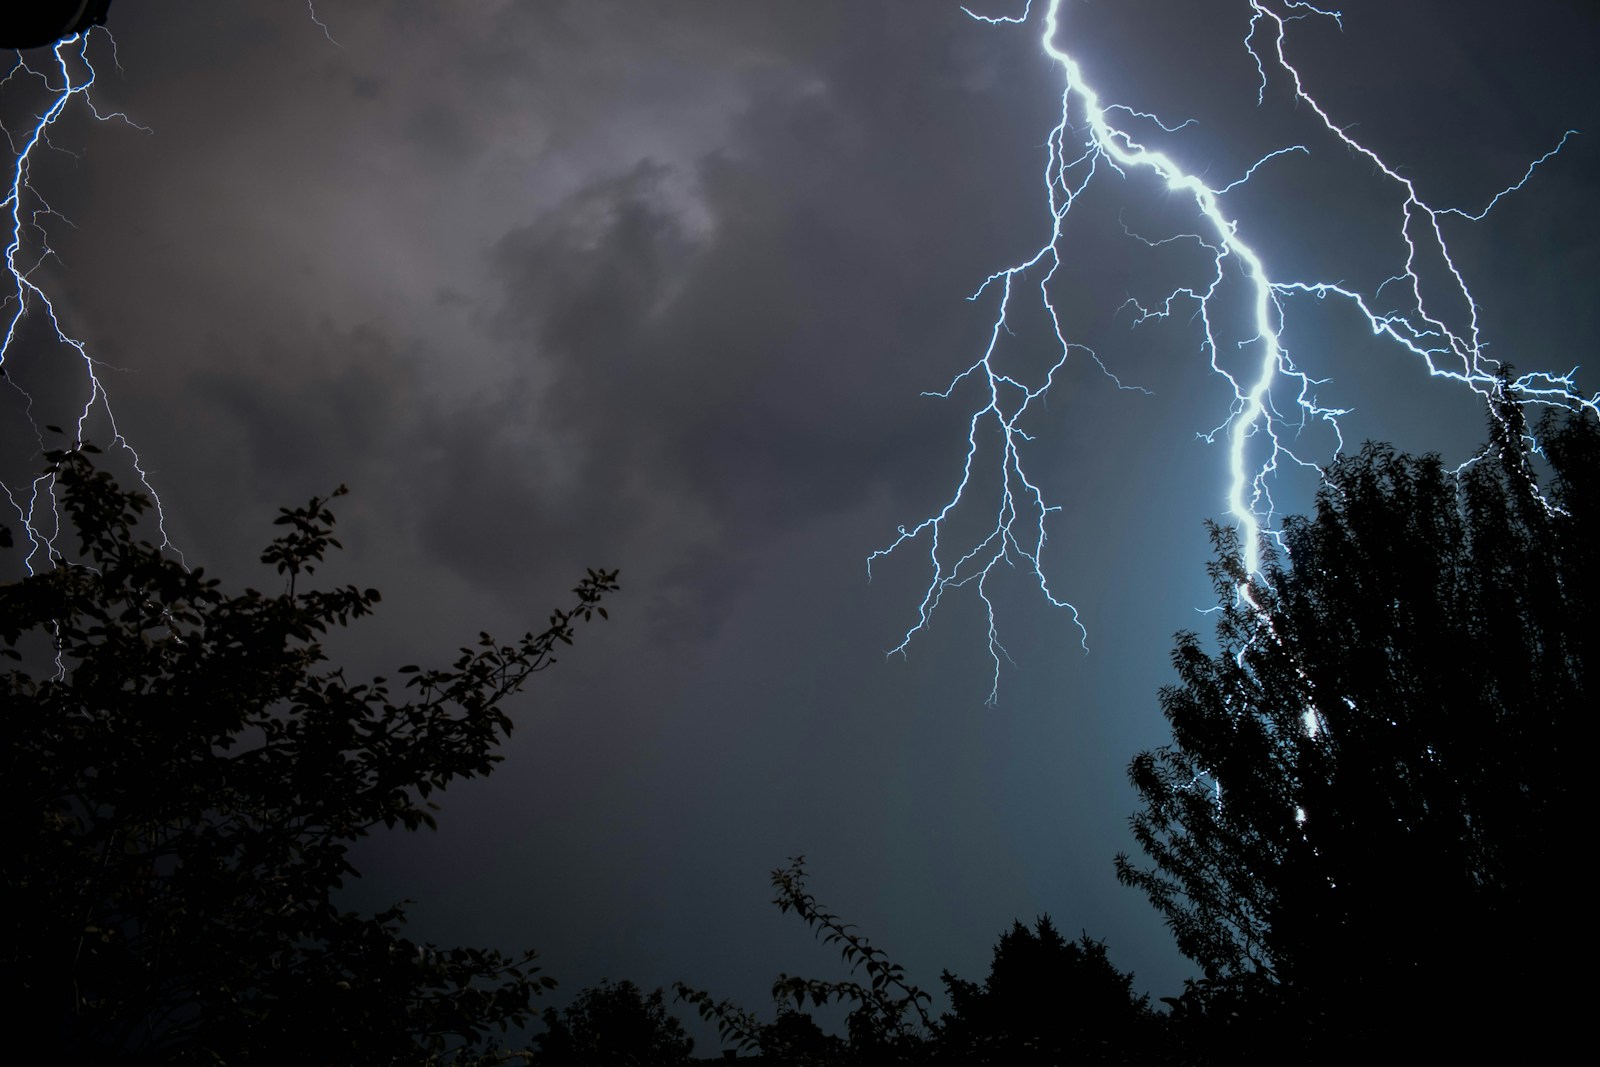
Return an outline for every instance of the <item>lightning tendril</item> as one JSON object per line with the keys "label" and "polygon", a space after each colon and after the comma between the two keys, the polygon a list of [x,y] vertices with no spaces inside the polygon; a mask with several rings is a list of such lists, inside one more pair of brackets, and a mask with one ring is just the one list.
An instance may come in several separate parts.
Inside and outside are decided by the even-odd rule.
{"label": "lightning tendril", "polygon": [[[1154,240],[1129,235],[1153,247],[1181,241],[1204,249],[1205,274],[1149,306],[1130,299],[1136,324],[1187,311],[1197,320],[1211,370],[1232,392],[1226,416],[1201,438],[1226,446],[1226,512],[1239,530],[1248,571],[1259,572],[1261,539],[1274,533],[1272,486],[1281,466],[1319,469],[1292,449],[1293,437],[1313,421],[1326,425],[1343,450],[1339,419],[1348,411],[1319,403],[1314,379],[1291,360],[1283,339],[1292,304],[1306,298],[1341,301],[1376,337],[1385,338],[1423,362],[1430,376],[1450,380],[1492,402],[1507,392],[1519,403],[1554,405],[1600,413],[1600,397],[1580,394],[1572,371],[1501,378],[1501,365],[1485,353],[1476,301],[1445,237],[1443,219],[1481,220],[1504,198],[1522,189],[1577,131],[1570,131],[1479,211],[1431,205],[1414,182],[1339,125],[1311,94],[1287,52],[1288,24],[1303,18],[1329,19],[1342,26],[1342,13],[1301,0],[1246,0],[1250,14],[1243,45],[1259,76],[1258,106],[1273,78],[1286,78],[1294,99],[1352,156],[1366,160],[1396,196],[1401,256],[1391,276],[1370,293],[1333,281],[1285,278],[1273,273],[1228,208],[1227,195],[1250,181],[1258,170],[1289,154],[1311,154],[1306,145],[1288,145],[1265,155],[1232,182],[1214,187],[1167,152],[1141,142],[1126,119],[1148,120],[1167,135],[1183,128],[1126,105],[1105,103],[1087,81],[1077,60],[1059,45],[1061,0],[1047,0],[1041,20],[1041,46],[1063,77],[1060,118],[1045,140],[1044,199],[1048,220],[1046,238],[1029,257],[990,275],[970,299],[993,292],[998,305],[981,355],[934,395],[949,399],[958,387],[976,385],[980,399],[967,421],[965,458],[955,489],[940,508],[868,556],[867,567],[916,541],[925,546],[932,572],[912,623],[889,654],[905,653],[950,590],[972,585],[987,615],[987,649],[994,665],[988,703],[995,703],[1004,658],[989,581],[1002,566],[1024,569],[1050,604],[1069,611],[1087,652],[1087,632],[1076,608],[1054,591],[1041,561],[1049,520],[1063,505],[1049,502],[1025,464],[1029,416],[1041,406],[1059,373],[1076,351],[1092,358],[1117,387],[1124,387],[1091,350],[1072,341],[1051,285],[1063,263],[1069,211],[1103,173],[1145,172],[1159,178],[1175,202],[1192,205],[1195,232]],[[1032,381],[1002,367],[996,355],[1024,292],[1033,292],[1054,332],[1054,348],[1043,375]],[[952,521],[974,489],[980,455],[998,439],[997,500],[993,516],[974,537],[959,537]],[[1244,292],[1251,335],[1237,341],[1218,335],[1219,293]],[[1423,295],[1425,286],[1466,309],[1465,324],[1453,328]],[[961,8],[972,19],[992,25],[1025,25],[1035,18],[1031,0],[1019,16],[992,16]],[[1224,365],[1222,340],[1247,356],[1242,369]],[[1424,280],[1424,262],[1442,264],[1442,275]]]}
{"label": "lightning tendril", "polygon": [[[75,441],[87,440],[91,422],[98,414],[109,428],[111,446],[128,456],[140,486],[151,499],[162,548],[181,556],[169,540],[160,497],[149,480],[142,459],[120,431],[101,373],[103,366],[90,354],[87,344],[63,323],[61,296],[49,293],[42,277],[45,265],[57,257],[49,236],[52,225],[71,225],[34,184],[33,172],[43,153],[66,150],[50,142],[51,130],[77,107],[99,122],[117,121],[144,132],[151,132],[121,112],[101,112],[90,95],[97,75],[89,54],[92,40],[102,38],[115,49],[107,31],[92,28],[39,51],[50,58],[36,66],[22,52],[0,84],[0,89],[11,90],[28,81],[43,93],[44,109],[19,133],[5,129],[12,155],[0,208],[4,216],[6,292],[0,302],[5,334],[0,342],[0,379],[22,409],[27,430],[40,453],[47,450],[46,429],[38,419],[36,398],[18,379],[23,332],[33,330],[44,338],[44,347],[60,350],[83,368],[80,402],[73,401]],[[0,486],[29,543],[24,565],[30,574],[61,558],[55,542],[63,527],[53,475],[38,474],[18,486],[0,481]]]}
{"label": "lightning tendril", "polygon": [[[46,432],[57,429],[40,421],[37,398],[17,378],[35,370],[33,348],[32,339],[43,338],[42,349],[67,349],[67,357],[82,366],[80,401],[73,401],[75,442],[85,442],[96,416],[108,427],[111,447],[127,456],[140,487],[150,500],[161,549],[171,551],[181,562],[184,557],[168,537],[165,509],[140,456],[120,430],[101,372],[106,368],[63,321],[62,296],[47,291],[44,266],[58,258],[50,238],[51,226],[72,224],[56,210],[34,182],[33,172],[43,153],[68,151],[50,141],[51,130],[77,107],[98,122],[118,121],[144,133],[152,132],[122,112],[101,112],[91,95],[97,76],[90,45],[103,39],[116,66],[116,42],[107,30],[98,27],[61,39],[40,53],[49,57],[35,65],[22,51],[0,83],[0,92],[16,92],[29,87],[43,99],[43,108],[18,131],[3,128],[11,150],[0,207],[5,239],[5,291],[0,303],[4,334],[0,342],[0,379],[22,412],[22,419],[37,455],[48,450]],[[37,474],[18,485],[0,479],[8,506],[20,523],[29,548],[22,564],[29,573],[55,565],[62,557],[56,543],[63,526],[54,476]],[[318,16],[312,0],[306,0],[309,19],[332,45],[339,46]]]}

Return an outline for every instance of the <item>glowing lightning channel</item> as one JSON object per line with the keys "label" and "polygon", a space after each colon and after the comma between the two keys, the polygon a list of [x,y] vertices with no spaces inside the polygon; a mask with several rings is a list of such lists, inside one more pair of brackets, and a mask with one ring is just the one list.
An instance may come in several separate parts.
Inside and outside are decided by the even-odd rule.
{"label": "glowing lightning channel", "polygon": [[[139,456],[120,431],[105,388],[85,342],[69,333],[58,315],[56,304],[35,277],[45,262],[54,257],[46,221],[68,222],[31,183],[32,169],[41,150],[58,150],[49,140],[50,130],[76,102],[99,121],[117,120],[149,133],[121,112],[101,113],[90,96],[97,75],[88,54],[91,38],[98,33],[111,40],[106,31],[93,29],[58,41],[48,52],[54,62],[38,70],[19,52],[11,70],[0,82],[0,89],[19,79],[34,79],[43,86],[49,105],[19,137],[6,130],[13,154],[0,207],[5,217],[5,276],[10,286],[0,303],[0,314],[5,314],[4,337],[0,344],[0,375],[21,402],[29,428],[40,452],[46,451],[45,435],[35,413],[35,401],[13,374],[21,327],[29,317],[43,315],[56,345],[65,347],[84,368],[86,394],[76,416],[76,440],[85,440],[91,418],[99,412],[110,426],[112,446],[128,454],[141,486],[152,501],[162,547],[182,557],[168,539],[160,497],[150,483]],[[31,574],[37,565],[53,566],[58,556],[54,542],[62,527],[53,477],[45,473],[18,487],[0,484],[31,545],[23,564]]]}
{"label": "glowing lightning channel", "polygon": [[314,6],[314,0],[307,0],[307,6],[310,19],[323,33],[326,39],[337,47],[344,47],[331,36],[331,32],[328,26],[319,19]]}
{"label": "glowing lightning channel", "polygon": [[[1535,372],[1503,383],[1499,364],[1484,353],[1475,301],[1446,241],[1440,222],[1448,214],[1479,221],[1504,197],[1523,188],[1540,165],[1558,154],[1574,130],[1478,212],[1429,206],[1413,183],[1338,125],[1311,95],[1285,52],[1288,22],[1318,16],[1342,24],[1342,15],[1301,0],[1247,0],[1251,13],[1244,45],[1260,76],[1257,104],[1262,103],[1272,71],[1288,76],[1296,99],[1352,154],[1362,157],[1399,193],[1403,264],[1375,291],[1367,294],[1334,282],[1276,279],[1244,236],[1222,199],[1277,157],[1310,150],[1298,144],[1269,152],[1232,183],[1214,189],[1165,152],[1144,145],[1113,119],[1119,114],[1151,121],[1168,134],[1180,129],[1122,104],[1104,104],[1073,57],[1057,46],[1060,0],[1049,0],[1043,16],[1042,48],[1065,76],[1060,119],[1048,136],[1044,183],[1050,226],[1047,239],[1028,259],[990,275],[970,300],[997,286],[1000,300],[983,353],[936,395],[947,399],[962,382],[977,382],[986,401],[971,414],[961,478],[942,508],[869,556],[867,566],[912,541],[926,539],[933,575],[918,606],[917,619],[890,653],[904,653],[951,588],[974,585],[986,612],[988,649],[995,667],[988,703],[996,702],[1003,647],[987,582],[1000,564],[1025,567],[1049,603],[1069,610],[1087,646],[1087,633],[1075,607],[1053,592],[1039,560],[1047,538],[1046,520],[1062,506],[1048,503],[1023,466],[1023,447],[1032,440],[1022,419],[1045,394],[1074,350],[1096,355],[1068,339],[1049,286],[1062,262],[1065,221],[1075,202],[1105,166],[1120,176],[1135,169],[1150,172],[1195,210],[1196,233],[1143,242],[1154,247],[1182,239],[1208,251],[1211,267],[1198,284],[1178,288],[1154,308],[1131,301],[1138,322],[1168,317],[1180,306],[1193,308],[1212,370],[1233,390],[1227,417],[1202,439],[1227,442],[1227,511],[1240,530],[1248,570],[1259,572],[1261,538],[1273,534],[1272,480],[1282,462],[1317,470],[1288,447],[1287,436],[1313,420],[1325,423],[1343,448],[1338,419],[1346,411],[1317,404],[1313,388],[1322,383],[1295,367],[1282,341],[1288,304],[1296,297],[1339,298],[1351,306],[1374,335],[1388,338],[1424,362],[1430,375],[1456,381],[1490,401],[1506,390],[1521,403],[1557,405],[1600,413],[1600,396],[1580,395],[1571,373]],[[1011,302],[1025,274],[1043,267],[1037,290],[1059,346],[1043,378],[1031,384],[1001,369],[995,356],[1003,333],[1010,333]],[[972,487],[981,436],[997,434],[1000,444],[998,507],[983,536],[949,549],[951,519]],[[1213,303],[1227,280],[1244,281],[1254,335],[1237,343],[1241,351],[1255,350],[1243,374],[1223,367],[1213,326]],[[1464,332],[1452,328],[1424,302],[1420,260],[1430,255],[1444,263],[1446,290],[1469,310]],[[987,24],[1025,24],[1033,16],[1031,0],[1019,16],[984,16],[963,7],[965,14]],[[1378,296],[1384,290],[1403,293],[1404,307],[1387,311]],[[1293,393],[1292,424],[1278,409]]]}
{"label": "glowing lightning channel", "polygon": [[[56,345],[67,347],[84,368],[86,395],[75,419],[76,440],[86,440],[89,421],[99,412],[110,426],[112,446],[128,455],[140,485],[152,502],[161,547],[184,559],[167,535],[165,510],[137,452],[121,433],[98,369],[101,365],[89,352],[85,342],[66,331],[51,297],[35,278],[44,262],[55,257],[45,222],[52,220],[69,223],[32,184],[31,171],[41,149],[63,151],[49,142],[50,129],[79,101],[96,121],[119,120],[145,133],[152,132],[120,112],[101,113],[90,95],[97,76],[87,51],[96,33],[109,42],[115,64],[115,41],[106,30],[97,27],[58,41],[49,51],[54,63],[38,70],[18,51],[16,63],[0,82],[0,90],[17,80],[33,79],[43,87],[48,104],[20,136],[5,128],[13,157],[6,176],[0,212],[6,219],[5,274],[11,285],[0,302],[0,316],[5,316],[4,336],[0,343],[0,377],[20,400],[27,426],[40,452],[46,451],[44,430],[35,414],[35,399],[17,381],[11,367],[19,346],[19,331],[30,315],[43,314]],[[63,526],[54,478],[47,474],[34,477],[24,486],[0,485],[30,544],[23,564],[30,574],[39,566],[52,566],[60,558],[55,541]],[[313,0],[306,0],[309,17],[330,43],[340,47],[316,12]]]}

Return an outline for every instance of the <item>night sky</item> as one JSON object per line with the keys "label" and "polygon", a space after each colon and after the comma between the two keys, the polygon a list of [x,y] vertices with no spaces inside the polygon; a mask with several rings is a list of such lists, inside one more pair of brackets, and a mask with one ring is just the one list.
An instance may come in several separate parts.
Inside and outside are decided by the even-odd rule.
{"label": "night sky", "polygon": [[[971,586],[948,592],[930,628],[893,658],[930,577],[925,546],[911,545],[866,573],[866,558],[945,503],[961,473],[972,393],[929,399],[984,349],[994,303],[965,300],[991,272],[1031,256],[1050,230],[1041,177],[1063,82],[1029,26],[984,26],[942,0],[461,0],[433,3],[324,0],[313,17],[298,3],[119,2],[95,44],[95,102],[150,132],[73,107],[34,166],[33,185],[59,213],[38,272],[68,333],[85,342],[187,560],[232,583],[274,584],[255,559],[278,508],[349,484],[337,508],[345,551],[324,576],[383,590],[383,612],[331,644],[353,674],[443,660],[483,629],[508,638],[539,627],[587,566],[621,569],[610,622],[592,627],[517,703],[518,728],[494,777],[450,788],[437,832],[378,839],[360,851],[352,907],[410,899],[413,938],[538,951],[564,998],[607,975],[652,988],[678,979],[762,1011],[778,971],[841,978],[838,956],[769,904],[768,870],[805,853],[815,893],[933,990],[943,967],[980,980],[1001,930],[1047,911],[1065,932],[1089,931],[1154,996],[1175,993],[1189,970],[1144,898],[1114,881],[1112,856],[1131,847],[1128,759],[1167,738],[1158,706],[1174,631],[1207,626],[1206,519],[1224,515],[1224,454],[1196,437],[1226,419],[1229,391],[1210,373],[1191,305],[1137,328],[1125,303],[1205,280],[1192,249],[1138,243],[1194,230],[1192,207],[1145,178],[1104,173],[1073,211],[1057,287],[1064,326],[1135,393],[1076,353],[1031,422],[1030,473],[1053,504],[1043,567],[1089,635],[1014,568],[989,585],[1007,650],[994,707],[983,607]],[[1291,25],[1290,52],[1322,106],[1439,205],[1478,210],[1573,128],[1581,133],[1481,223],[1447,222],[1491,354],[1527,370],[1583,365],[1600,337],[1594,282],[1600,262],[1600,15],[1588,0],[1346,0],[1342,28],[1320,17]],[[1276,72],[1259,107],[1245,0],[1067,0],[1060,38],[1104,100],[1195,122],[1160,145],[1218,187],[1274,149],[1301,143],[1226,201],[1274,273],[1375,286],[1397,266],[1395,191],[1318,127]],[[1464,459],[1481,436],[1482,403],[1367,333],[1346,307],[1309,301],[1293,306],[1287,340],[1354,444],[1371,437]],[[84,390],[81,368],[32,315],[5,358],[11,381],[34,392],[39,422],[63,421]],[[0,472],[14,490],[40,462],[19,394],[0,396]],[[38,84],[18,76],[0,90],[0,112],[13,135],[40,109]],[[1053,359],[1036,321],[1010,340],[1011,367],[1035,375]],[[1276,483],[1285,510],[1307,506],[1314,474]],[[1313,426],[1301,454],[1325,462],[1335,443]]]}

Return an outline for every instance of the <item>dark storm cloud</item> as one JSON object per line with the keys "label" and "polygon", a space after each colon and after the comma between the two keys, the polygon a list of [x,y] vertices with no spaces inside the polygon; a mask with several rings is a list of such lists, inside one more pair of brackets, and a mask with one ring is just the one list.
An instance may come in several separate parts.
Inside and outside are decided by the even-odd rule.
{"label": "dark storm cloud", "polygon": [[[932,402],[881,403],[906,383],[936,388],[975,333],[958,299],[1001,246],[1002,233],[948,219],[948,188],[973,181],[1005,138],[972,104],[996,85],[996,60],[957,20],[859,19],[851,6],[673,9],[600,4],[486,5],[467,18],[409,5],[357,9],[338,35],[345,49],[290,49],[298,18],[257,19],[252,37],[214,18],[169,23],[159,34],[182,79],[156,83],[166,102],[144,108],[162,140],[159,186],[122,190],[139,207],[119,217],[142,228],[105,239],[130,251],[158,242],[171,285],[195,310],[112,338],[129,356],[161,347],[194,367],[192,407],[207,436],[246,443],[183,458],[201,482],[321,490],[335,469],[344,480],[406,487],[384,502],[432,558],[497,590],[505,567],[534,571],[548,564],[510,546],[579,538],[598,554],[686,588],[795,521],[852,507],[874,486],[928,501],[942,476],[907,445],[942,418]],[[137,320],[151,309],[135,305],[105,319]],[[204,76],[203,97],[172,94]],[[921,363],[928,352],[945,355],[946,372]],[[362,335],[366,351],[332,351]],[[133,141],[113,148],[154,154]],[[330,309],[305,321],[299,308]]]}
{"label": "dark storm cloud", "polygon": [[[956,182],[982,157],[947,155],[950,137],[973,120],[971,86],[984,80],[959,61],[936,65],[943,74],[918,84],[911,68],[861,61],[882,27],[873,27],[813,64],[806,85],[766,89],[746,104],[726,145],[677,169],[646,157],[623,173],[587,185],[532,223],[514,229],[495,244],[491,258],[502,297],[492,328],[513,361],[552,376],[528,416],[541,424],[549,452],[534,463],[558,484],[581,484],[586,491],[558,505],[495,461],[451,447],[433,453],[456,468],[439,476],[429,542],[448,555],[456,518],[491,483],[516,485],[501,510],[532,525],[508,524],[500,533],[545,527],[541,513],[627,552],[633,540],[683,540],[673,581],[709,589],[708,575],[795,523],[854,507],[873,486],[924,487],[928,478],[907,442],[938,416],[928,404],[883,405],[909,354],[941,349],[970,272],[929,270],[928,266],[972,239],[935,220],[942,195],[926,176],[930,167]],[[929,137],[901,142],[886,162],[881,129],[929,130]],[[498,567],[504,554],[462,558],[464,566]],[[462,419],[463,426],[493,426],[485,409]]]}
{"label": "dark storm cloud", "polygon": [[208,436],[214,447],[232,435],[241,449],[231,462],[250,485],[285,491],[283,472],[292,471],[298,475],[324,467],[326,456],[337,456],[355,471],[366,470],[377,456],[395,447],[395,412],[405,409],[415,390],[410,359],[373,327],[361,327],[346,333],[296,338],[292,344],[268,337],[264,345],[275,373],[264,380],[250,381],[226,370],[246,361],[220,343],[216,350],[217,364],[195,371],[189,383],[195,397],[215,418]]}

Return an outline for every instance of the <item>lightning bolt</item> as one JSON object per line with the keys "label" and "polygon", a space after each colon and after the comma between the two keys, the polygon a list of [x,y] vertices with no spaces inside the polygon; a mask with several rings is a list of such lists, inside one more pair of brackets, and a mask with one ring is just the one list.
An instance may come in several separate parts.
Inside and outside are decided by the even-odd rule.
{"label": "lightning bolt", "polygon": [[[5,279],[9,283],[0,305],[5,326],[0,345],[0,376],[21,408],[24,422],[40,454],[47,449],[45,431],[53,428],[39,421],[36,398],[16,379],[27,323],[42,320],[45,347],[65,350],[83,369],[82,403],[74,406],[74,439],[86,441],[95,416],[103,418],[113,448],[127,456],[139,485],[151,500],[161,548],[184,560],[167,533],[165,508],[146,471],[143,460],[121,432],[100,372],[104,368],[82,339],[69,332],[56,308],[61,298],[50,294],[39,279],[42,267],[57,256],[50,242],[49,224],[72,225],[41,193],[31,179],[34,167],[43,151],[66,151],[50,142],[50,130],[77,106],[99,122],[119,121],[143,132],[152,132],[121,112],[100,112],[90,95],[98,74],[89,53],[92,42],[104,38],[116,65],[115,40],[99,27],[63,39],[47,50],[51,60],[37,68],[21,53],[0,84],[0,92],[13,93],[27,83],[43,91],[44,107],[19,134],[4,128],[11,152],[0,210],[6,220]],[[29,550],[22,563],[30,574],[63,558],[55,545],[63,526],[54,478],[46,472],[17,485],[0,480],[0,486],[27,539]],[[309,19],[332,45],[341,47],[316,12],[313,0],[306,0]]]}
{"label": "lightning bolt", "polygon": [[[1583,396],[1569,373],[1537,372],[1504,381],[1498,362],[1485,354],[1478,305],[1445,237],[1444,219],[1482,220],[1503,198],[1522,189],[1540,165],[1557,156],[1573,130],[1478,211],[1430,205],[1415,183],[1340,126],[1311,94],[1286,51],[1289,23],[1312,17],[1342,22],[1342,13],[1299,0],[1246,0],[1250,14],[1243,45],[1259,75],[1258,106],[1273,78],[1286,78],[1295,100],[1352,155],[1366,160],[1396,196],[1401,255],[1392,275],[1370,293],[1332,281],[1284,278],[1272,272],[1228,207],[1228,196],[1277,159],[1311,149],[1295,144],[1268,153],[1229,184],[1213,187],[1174,156],[1136,137],[1131,119],[1149,122],[1164,135],[1183,129],[1126,105],[1103,102],[1072,55],[1058,45],[1061,0],[1047,0],[1042,17],[1041,47],[1063,76],[1060,118],[1047,137],[1043,184],[1048,223],[1045,239],[1029,257],[990,275],[969,299],[998,294],[986,348],[942,390],[923,394],[949,399],[960,385],[976,385],[981,400],[968,418],[965,459],[954,491],[939,509],[868,556],[866,568],[916,541],[926,546],[931,575],[911,625],[889,654],[904,654],[950,590],[971,585],[984,608],[993,676],[987,703],[996,702],[1004,648],[988,583],[1003,565],[1026,570],[1049,604],[1069,611],[1087,649],[1087,632],[1076,608],[1053,590],[1041,562],[1049,520],[1063,505],[1048,502],[1026,465],[1030,420],[1075,351],[1092,358],[1117,387],[1125,388],[1090,349],[1070,341],[1052,284],[1063,263],[1069,214],[1086,189],[1109,172],[1119,177],[1141,171],[1159,178],[1174,201],[1192,206],[1195,231],[1155,240],[1129,235],[1153,248],[1180,241],[1204,249],[1205,273],[1150,307],[1131,300],[1135,325],[1188,310],[1199,323],[1202,351],[1233,396],[1224,418],[1201,438],[1224,446],[1227,513],[1240,532],[1248,571],[1259,572],[1261,538],[1273,535],[1272,486],[1281,467],[1319,468],[1291,448],[1293,437],[1314,421],[1329,427],[1342,450],[1341,409],[1318,403],[1315,388],[1326,383],[1297,368],[1283,339],[1293,303],[1307,299],[1342,301],[1376,337],[1386,338],[1422,362],[1431,376],[1452,381],[1491,402],[1507,390],[1519,403],[1556,405],[1600,413],[1600,395]],[[1002,366],[999,349],[1026,291],[1042,306],[1055,335],[1044,373],[1030,378]],[[992,523],[983,519],[978,534],[961,537],[954,520],[977,490],[977,466],[998,439],[998,462],[983,475],[999,485]],[[1224,294],[1249,306],[1249,337],[1218,337],[1219,306]],[[1018,16],[988,16],[963,8],[968,17],[990,25],[1023,25],[1034,19],[1032,0]],[[1466,323],[1454,327],[1434,307],[1441,302],[1466,308]],[[1228,346],[1242,354],[1242,367],[1223,361]],[[1443,265],[1424,280],[1424,261]]]}
{"label": "lightning bolt", "polygon": [[329,43],[342,48],[343,46],[331,36],[331,32],[328,26],[319,19],[314,6],[314,0],[307,0],[307,6],[310,19],[322,32]]}
{"label": "lightning bolt", "polygon": [[[83,379],[81,404],[75,404],[75,440],[87,440],[92,420],[99,414],[109,428],[112,447],[128,456],[140,485],[151,499],[162,548],[181,556],[168,538],[161,499],[150,482],[140,457],[122,434],[101,376],[102,365],[91,355],[85,342],[67,330],[58,309],[61,297],[49,294],[40,278],[42,267],[56,256],[50,240],[49,225],[71,225],[33,185],[32,174],[42,152],[64,150],[50,143],[50,131],[77,106],[99,122],[118,121],[149,133],[122,112],[100,112],[90,95],[97,75],[89,54],[92,40],[103,36],[116,56],[114,43],[105,30],[92,30],[60,40],[47,51],[51,61],[36,67],[21,53],[0,85],[8,93],[29,82],[43,92],[44,108],[19,135],[5,129],[12,155],[0,208],[5,217],[5,292],[0,308],[5,323],[0,348],[0,375],[22,409],[24,420],[39,452],[46,451],[45,428],[40,422],[35,397],[16,379],[28,326],[42,324],[43,343],[82,365]],[[30,573],[61,558],[55,543],[63,527],[53,476],[42,473],[19,485],[0,482],[10,508],[16,514],[30,547],[23,564]]]}

